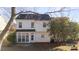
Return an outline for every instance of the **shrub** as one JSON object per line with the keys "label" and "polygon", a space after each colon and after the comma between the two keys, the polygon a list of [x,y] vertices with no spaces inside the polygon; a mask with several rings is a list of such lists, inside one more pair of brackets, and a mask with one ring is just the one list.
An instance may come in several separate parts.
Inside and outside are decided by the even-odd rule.
{"label": "shrub", "polygon": [[7,39],[10,43],[15,44],[16,42],[16,32],[13,32],[9,34],[7,38]]}

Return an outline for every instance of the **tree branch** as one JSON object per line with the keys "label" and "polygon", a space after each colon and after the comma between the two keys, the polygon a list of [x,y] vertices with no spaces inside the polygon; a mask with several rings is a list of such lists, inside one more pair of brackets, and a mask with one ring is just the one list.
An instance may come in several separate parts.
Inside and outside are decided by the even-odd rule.
{"label": "tree branch", "polygon": [[16,14],[17,15],[18,15],[22,13],[26,13],[30,12],[35,14],[39,14],[39,13],[31,11],[28,11],[24,12],[22,11]]}

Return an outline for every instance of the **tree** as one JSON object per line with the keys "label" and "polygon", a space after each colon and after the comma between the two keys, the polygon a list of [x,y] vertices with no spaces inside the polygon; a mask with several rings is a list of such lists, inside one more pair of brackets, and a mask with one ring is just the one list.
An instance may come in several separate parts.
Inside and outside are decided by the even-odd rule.
{"label": "tree", "polygon": [[69,36],[72,40],[73,38],[71,37],[77,38],[79,31],[79,25],[78,24],[74,22],[70,22],[68,17],[54,17],[54,19],[53,17],[49,23],[49,27],[48,31],[50,34],[50,35],[52,38],[53,39],[57,41],[66,41],[64,40],[68,39]]}
{"label": "tree", "polygon": [[1,48],[3,41],[4,36],[6,35],[10,28],[12,23],[15,18],[15,14],[16,16],[15,11],[15,7],[12,7],[11,10],[11,16],[9,21],[3,31],[1,32],[0,37],[0,51],[1,49]]}
{"label": "tree", "polygon": [[4,39],[3,38],[6,34],[10,27],[10,26],[12,23],[14,19],[16,14],[15,13],[15,7],[12,7],[11,10],[11,17],[9,21],[4,29],[0,35],[0,40]]}
{"label": "tree", "polygon": [[69,21],[67,17],[57,17],[52,19],[51,20],[49,23],[49,27],[48,31],[50,32],[50,36],[51,34],[55,40],[61,39],[62,41],[65,36],[66,33],[65,30],[66,32],[65,28],[68,24]]}
{"label": "tree", "polygon": [[79,35],[79,24],[75,22],[70,22],[70,26],[71,30],[70,29],[71,34],[70,32],[70,37],[74,40],[78,39],[79,38],[78,33]]}

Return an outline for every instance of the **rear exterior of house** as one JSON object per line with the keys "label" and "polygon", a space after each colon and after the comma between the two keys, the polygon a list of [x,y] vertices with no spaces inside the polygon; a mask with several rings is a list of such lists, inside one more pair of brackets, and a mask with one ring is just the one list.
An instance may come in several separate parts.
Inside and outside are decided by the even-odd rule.
{"label": "rear exterior of house", "polygon": [[21,13],[21,14],[17,16],[16,21],[16,42],[19,43],[49,43],[50,42],[50,38],[48,32],[47,33],[48,26],[49,25],[47,25],[50,19],[50,16],[46,14],[27,14]]}

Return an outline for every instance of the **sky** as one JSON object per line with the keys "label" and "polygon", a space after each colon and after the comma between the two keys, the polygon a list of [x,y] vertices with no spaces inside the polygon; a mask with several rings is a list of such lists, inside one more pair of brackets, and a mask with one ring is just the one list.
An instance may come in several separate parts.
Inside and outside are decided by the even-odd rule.
{"label": "sky", "polygon": [[[64,16],[68,16],[69,17],[71,21],[78,22],[79,24],[79,7],[65,7],[64,10],[64,12],[60,12],[49,14],[51,17],[57,17],[63,15]],[[58,10],[62,7],[16,7],[16,11],[17,13],[21,11],[30,11],[28,10],[40,13],[44,13]],[[0,15],[4,17],[6,22],[9,20],[10,16],[10,11],[11,13],[10,7],[0,7]]]}

